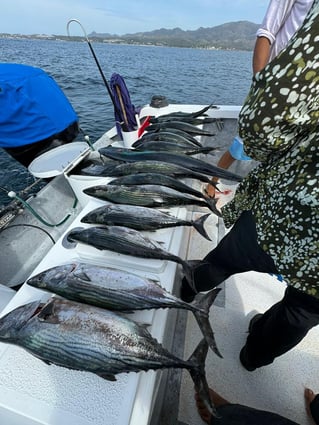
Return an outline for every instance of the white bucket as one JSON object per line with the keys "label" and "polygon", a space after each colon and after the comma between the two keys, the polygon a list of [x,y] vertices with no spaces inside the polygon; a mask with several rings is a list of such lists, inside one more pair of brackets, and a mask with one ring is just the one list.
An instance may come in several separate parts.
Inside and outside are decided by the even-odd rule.
{"label": "white bucket", "polygon": [[133,130],[135,131],[126,132],[122,131],[123,143],[126,148],[131,148],[132,144],[137,140],[138,140],[138,130]]}

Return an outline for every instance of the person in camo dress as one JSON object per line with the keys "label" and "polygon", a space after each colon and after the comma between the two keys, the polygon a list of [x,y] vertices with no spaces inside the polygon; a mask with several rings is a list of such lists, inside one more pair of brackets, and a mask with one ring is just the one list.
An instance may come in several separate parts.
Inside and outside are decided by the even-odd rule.
{"label": "person in camo dress", "polygon": [[319,0],[315,0],[301,28],[297,31],[284,50],[259,72],[254,75],[250,90],[239,115],[239,133],[244,141],[245,151],[251,157],[260,162],[239,185],[232,201],[225,205],[221,210],[225,225],[232,228],[214,249],[194,267],[194,285],[190,285],[184,277],[182,282],[181,298],[190,303],[197,292],[210,290],[235,273],[254,271],[282,275],[287,285],[283,299],[274,305],[267,311],[252,318],[246,343],[240,353],[240,360],[244,368],[249,371],[272,363],[275,358],[282,355],[297,345],[306,335],[310,329],[319,323],[318,245],[319,199],[319,187],[318,182],[319,166],[318,155],[319,133]]}
{"label": "person in camo dress", "polygon": [[[256,34],[256,40],[253,53],[252,66],[253,75],[261,70],[283,50],[293,35],[301,26],[309,10],[313,3],[313,0],[270,0],[267,10],[262,23]],[[244,151],[242,139],[237,135],[233,140],[228,150],[219,159],[217,166],[227,170],[236,160],[247,161],[251,159]],[[216,193],[215,187],[211,185],[207,185],[204,190],[208,196],[214,197]],[[212,178],[213,182],[218,182],[218,178]]]}

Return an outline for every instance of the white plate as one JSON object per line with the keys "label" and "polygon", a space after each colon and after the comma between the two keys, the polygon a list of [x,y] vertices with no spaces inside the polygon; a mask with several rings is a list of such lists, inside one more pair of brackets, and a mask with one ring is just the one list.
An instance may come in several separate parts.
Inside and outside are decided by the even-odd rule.
{"label": "white plate", "polygon": [[68,166],[73,163],[76,158],[86,156],[90,150],[89,145],[85,142],[71,142],[73,143],[66,144],[50,150],[44,153],[32,161],[28,168],[29,172],[36,177],[41,178],[49,178],[54,177],[63,173]]}

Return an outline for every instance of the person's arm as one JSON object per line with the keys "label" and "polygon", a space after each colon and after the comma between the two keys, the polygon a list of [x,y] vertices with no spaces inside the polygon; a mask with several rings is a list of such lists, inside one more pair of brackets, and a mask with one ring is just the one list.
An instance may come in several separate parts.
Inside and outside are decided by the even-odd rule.
{"label": "person's arm", "polygon": [[264,68],[268,64],[269,60],[276,56],[277,54],[284,46],[281,46],[282,40],[280,39],[278,44],[276,39],[278,34],[286,24],[286,21],[290,14],[293,7],[297,0],[270,0],[267,10],[262,23],[256,34],[257,38],[255,44],[253,55],[253,61],[252,66],[254,74]]}
{"label": "person's arm", "polygon": [[255,74],[266,66],[268,62],[270,53],[270,48],[271,44],[269,39],[266,37],[260,36],[262,37],[257,37],[254,49],[253,56],[253,74]]}

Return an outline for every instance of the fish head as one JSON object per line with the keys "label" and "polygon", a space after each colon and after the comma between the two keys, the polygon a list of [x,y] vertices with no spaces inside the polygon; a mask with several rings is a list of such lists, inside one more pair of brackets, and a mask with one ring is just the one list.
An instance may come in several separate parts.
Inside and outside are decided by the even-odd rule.
{"label": "fish head", "polygon": [[83,188],[83,193],[90,196],[96,196],[104,192],[105,191],[107,191],[107,186],[105,185],[97,185],[99,186],[94,186],[88,187],[84,189]]}
{"label": "fish head", "polygon": [[26,283],[31,286],[41,289],[53,290],[64,285],[67,278],[76,268],[76,264],[65,264],[67,265],[56,266],[35,275],[28,279]]}
{"label": "fish head", "polygon": [[41,301],[36,301],[20,306],[8,313],[4,316],[0,318],[0,341],[7,342],[13,342],[18,339],[18,334],[21,329],[38,311],[41,306]]}
{"label": "fish head", "polygon": [[97,223],[103,223],[103,217],[108,215],[114,208],[114,205],[104,205],[101,207],[99,207],[89,212],[84,216],[82,217],[81,222],[86,223],[92,224]]}
{"label": "fish head", "polygon": [[95,223],[96,221],[96,214],[90,213],[86,214],[83,218],[82,216],[81,222],[84,223]]}
{"label": "fish head", "polygon": [[67,240],[70,242],[79,242],[77,241],[81,240],[82,230],[77,229],[73,229],[68,233],[67,238]]}
{"label": "fish head", "polygon": [[83,193],[90,196],[94,196],[96,192],[96,188],[97,188],[96,186],[93,186],[83,189]]}

